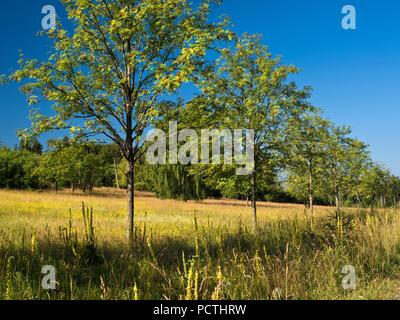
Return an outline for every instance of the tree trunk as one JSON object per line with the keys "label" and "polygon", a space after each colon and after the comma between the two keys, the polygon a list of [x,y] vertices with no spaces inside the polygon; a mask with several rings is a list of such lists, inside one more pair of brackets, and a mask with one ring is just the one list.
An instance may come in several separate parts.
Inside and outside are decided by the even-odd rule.
{"label": "tree trunk", "polygon": [[117,189],[120,189],[119,183],[118,174],[117,166],[115,158],[113,159],[114,161],[114,165],[115,177]]}
{"label": "tree trunk", "polygon": [[130,245],[134,244],[133,243],[134,220],[134,165],[128,159],[127,164],[127,238]]}
{"label": "tree trunk", "polygon": [[73,194],[75,190],[75,186],[73,180],[71,183],[71,190]]}
{"label": "tree trunk", "polygon": [[59,182],[55,181],[55,189],[56,195],[58,192],[58,183]]}
{"label": "tree trunk", "polygon": [[256,172],[254,171],[251,176],[250,182],[251,184],[251,193],[252,211],[252,217],[253,229],[255,230],[257,227],[257,217],[256,198]]}
{"label": "tree trunk", "polygon": [[397,209],[397,200],[395,196],[393,199],[394,212],[396,213]]}

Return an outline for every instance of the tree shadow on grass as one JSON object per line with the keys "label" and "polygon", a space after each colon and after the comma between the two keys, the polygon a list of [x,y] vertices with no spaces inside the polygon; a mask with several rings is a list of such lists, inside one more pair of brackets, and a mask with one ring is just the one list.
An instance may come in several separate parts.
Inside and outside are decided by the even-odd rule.
{"label": "tree shadow on grass", "polygon": [[[124,189],[116,190],[118,189],[108,190],[101,190],[95,189],[94,191],[90,192],[84,192],[80,190],[74,191],[76,192],[71,192],[70,190],[64,189],[63,191],[59,192],[60,195],[64,195],[80,197],[91,197],[110,198],[125,199],[126,197],[126,192],[128,192]],[[135,197],[142,198],[152,198],[154,197],[153,193],[149,192],[135,191]]]}
{"label": "tree shadow on grass", "polygon": [[26,235],[26,239],[17,243],[6,239],[3,232],[0,243],[0,298],[4,298],[9,287],[13,289],[15,299],[48,299],[48,292],[42,289],[40,285],[44,275],[40,272],[44,265],[50,265],[56,267],[57,275],[58,289],[51,293],[52,299],[68,299],[76,297],[83,299],[99,299],[105,296],[122,299],[131,297],[135,282],[150,289],[146,294],[147,299],[162,299],[159,293],[163,291],[163,286],[169,281],[180,283],[184,268],[183,261],[196,261],[203,268],[207,266],[214,268],[219,265],[233,265],[241,256],[250,259],[258,254],[264,264],[266,260],[265,254],[282,262],[289,250],[300,250],[297,244],[301,243],[301,255],[311,255],[327,246],[334,246],[334,239],[331,238],[332,230],[323,227],[327,220],[320,218],[313,221],[319,228],[311,228],[308,223],[295,226],[293,221],[281,221],[279,225],[269,223],[261,226],[255,234],[247,225],[229,229],[223,227],[200,228],[191,234],[173,237],[169,236],[149,238],[139,231],[133,247],[128,247],[123,241],[112,243],[102,242],[98,244],[71,236],[49,234],[34,238]]}

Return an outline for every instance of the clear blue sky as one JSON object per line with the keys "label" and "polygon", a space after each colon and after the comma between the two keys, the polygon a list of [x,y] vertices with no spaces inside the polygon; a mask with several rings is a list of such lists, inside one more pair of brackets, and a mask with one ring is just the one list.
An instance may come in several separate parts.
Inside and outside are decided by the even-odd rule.
{"label": "clear blue sky", "polygon": [[[258,33],[264,35],[264,41],[274,55],[282,55],[284,61],[302,68],[302,73],[292,78],[300,85],[311,85],[314,89],[312,100],[313,104],[325,110],[325,115],[338,124],[350,125],[353,130],[353,136],[369,144],[373,159],[382,162],[396,174],[400,176],[400,153],[399,142],[400,98],[399,78],[400,72],[400,0],[373,0],[273,0],[225,0],[218,12],[226,14],[231,17],[237,33]],[[2,46],[0,53],[0,74],[9,73],[10,68],[15,68],[19,53],[17,49],[22,49],[26,57],[44,58],[48,49],[48,41],[36,35],[41,27],[41,8],[47,4],[55,5],[61,17],[65,17],[58,0],[2,0],[0,6],[0,42]],[[11,84],[0,87],[0,141],[12,147],[17,141],[15,130],[29,126],[26,98],[19,93],[17,84]],[[357,30],[342,30],[341,25],[342,16],[341,8],[349,3],[357,9]]]}

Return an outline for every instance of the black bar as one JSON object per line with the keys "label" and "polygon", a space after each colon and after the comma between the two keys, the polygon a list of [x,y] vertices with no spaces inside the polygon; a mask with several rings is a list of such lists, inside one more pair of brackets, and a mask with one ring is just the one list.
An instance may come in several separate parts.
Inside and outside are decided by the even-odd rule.
{"label": "black bar", "polygon": [[97,316],[112,320],[117,320],[116,315],[126,315],[123,319],[144,319],[155,320],[170,319],[174,320],[185,319],[213,320],[224,319],[238,320],[245,319],[273,319],[284,316],[307,316],[307,318],[342,317],[348,318],[352,316],[356,319],[372,312],[383,311],[387,313],[390,308],[400,309],[400,301],[0,301],[0,309],[3,313],[7,309],[14,316],[21,312],[28,313],[42,314],[46,319],[54,319],[61,316],[66,317],[80,318],[85,313],[92,317]]}

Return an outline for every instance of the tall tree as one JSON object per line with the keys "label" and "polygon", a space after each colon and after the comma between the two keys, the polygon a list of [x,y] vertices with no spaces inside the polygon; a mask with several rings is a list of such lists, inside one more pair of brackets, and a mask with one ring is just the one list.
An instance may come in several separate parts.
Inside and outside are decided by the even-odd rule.
{"label": "tall tree", "polygon": [[369,170],[369,165],[371,162],[370,156],[370,152],[367,150],[368,146],[362,142],[352,138],[349,150],[351,158],[349,174],[349,195],[355,199],[358,209],[361,204],[361,200],[363,177],[365,170]]}
{"label": "tall tree", "polygon": [[273,58],[267,47],[262,45],[260,36],[256,35],[252,36],[246,34],[241,38],[236,39],[235,49],[221,49],[221,55],[216,64],[215,72],[211,72],[208,78],[204,81],[202,91],[215,113],[219,115],[218,123],[223,128],[237,128],[254,130],[254,168],[249,177],[252,207],[253,227],[257,227],[257,209],[256,204],[257,182],[258,176],[264,173],[273,171],[277,163],[277,156],[287,145],[288,121],[293,115],[297,115],[311,108],[307,101],[310,91],[310,87],[299,91],[294,82],[288,82],[288,76],[300,71],[295,67],[282,64],[279,57]]}
{"label": "tall tree", "polygon": [[293,119],[290,124],[292,129],[291,133],[288,163],[288,169],[290,176],[290,181],[297,187],[302,185],[306,186],[309,204],[310,216],[313,217],[313,203],[316,180],[318,181],[326,152],[326,142],[329,135],[329,121],[323,119],[318,115],[312,114],[303,116],[303,118]]}
{"label": "tall tree", "polygon": [[145,0],[62,0],[68,14],[68,18],[75,25],[72,34],[59,23],[56,29],[51,29],[46,33],[53,41],[52,53],[46,61],[20,59],[20,69],[9,76],[8,80],[22,81],[29,80],[20,89],[29,96],[30,105],[44,100],[52,102],[54,113],[51,117],[32,110],[32,128],[24,131],[20,135],[40,134],[45,131],[69,128],[71,133],[75,138],[100,134],[107,137],[119,146],[121,152],[127,163],[127,236],[130,243],[133,239],[134,219],[134,165],[143,155],[143,134],[151,118],[156,116],[154,104],[162,95],[176,92],[182,83],[195,81],[205,65],[205,59],[208,49],[212,49],[217,40],[228,40],[232,35],[226,28],[228,20],[216,23],[208,22],[212,4],[218,2],[213,0],[201,0],[197,7],[185,0],[167,0],[163,1]]}
{"label": "tall tree", "polygon": [[351,131],[349,127],[337,127],[332,124],[330,134],[326,141],[327,145],[326,151],[327,155],[324,160],[323,168],[324,172],[323,177],[323,184],[327,193],[334,196],[336,209],[338,212],[340,209],[340,205],[341,197],[346,187],[346,181],[349,176],[349,156],[350,154],[348,149],[350,140],[349,135]]}
{"label": "tall tree", "polygon": [[368,161],[367,145],[357,140],[350,137],[351,129],[345,126],[339,127],[332,124],[330,129],[330,133],[326,140],[326,156],[322,165],[323,172],[322,177],[322,183],[326,193],[334,196],[336,209],[339,212],[342,199],[345,195],[353,193],[355,187],[359,181],[362,168],[366,166],[366,161]]}

